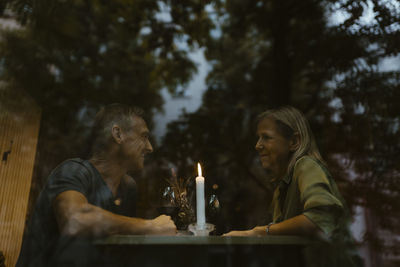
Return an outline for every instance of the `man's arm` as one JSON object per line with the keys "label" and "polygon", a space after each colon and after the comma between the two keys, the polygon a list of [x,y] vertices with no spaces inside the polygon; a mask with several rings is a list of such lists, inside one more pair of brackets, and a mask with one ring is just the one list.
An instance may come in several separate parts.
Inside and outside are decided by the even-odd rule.
{"label": "man's arm", "polygon": [[[304,215],[299,215],[276,224],[272,224],[269,228],[269,235],[302,235],[311,236],[319,234],[321,231],[313,222]],[[267,226],[257,226],[252,229],[245,231],[233,231],[226,234],[223,236],[262,236],[267,234],[266,231]]]}
{"label": "man's arm", "polygon": [[76,236],[93,236],[97,237],[115,234],[136,234],[140,235],[144,234],[153,235],[175,235],[176,229],[174,223],[169,216],[162,215],[152,220],[148,220],[123,216],[115,214],[93,205],[89,204],[85,196],[77,191],[70,190],[60,193],[53,202],[53,207],[60,230],[61,234]]}

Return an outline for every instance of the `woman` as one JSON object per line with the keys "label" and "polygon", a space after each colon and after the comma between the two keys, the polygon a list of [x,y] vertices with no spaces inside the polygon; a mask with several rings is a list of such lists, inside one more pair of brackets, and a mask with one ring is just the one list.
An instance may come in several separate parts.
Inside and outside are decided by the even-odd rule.
{"label": "woman", "polygon": [[246,231],[235,231],[229,232],[224,236],[251,236],[274,235],[305,235],[310,236],[324,234],[330,236],[339,227],[339,219],[344,215],[344,205],[335,183],[326,169],[325,164],[321,157],[308,123],[303,114],[293,107],[284,107],[274,110],[269,110],[259,115],[257,122],[257,132],[258,140],[255,147],[258,152],[263,167],[278,184],[274,192],[273,199],[271,204],[273,219],[272,223],[262,226],[258,226]]}

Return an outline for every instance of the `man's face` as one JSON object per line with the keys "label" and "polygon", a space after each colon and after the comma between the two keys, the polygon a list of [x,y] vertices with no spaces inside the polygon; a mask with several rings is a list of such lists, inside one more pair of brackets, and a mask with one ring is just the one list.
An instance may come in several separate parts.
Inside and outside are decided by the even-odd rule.
{"label": "man's face", "polygon": [[270,172],[274,178],[281,179],[285,175],[289,162],[291,154],[291,142],[281,135],[277,127],[278,127],[277,123],[272,119],[266,118],[261,120],[258,124],[256,133],[258,137],[258,140],[255,147],[259,154],[260,158],[263,168]]}
{"label": "man's face", "polygon": [[122,161],[126,164],[123,164],[130,170],[136,170],[144,168],[144,157],[147,153],[151,153],[153,150],[152,146],[149,140],[149,131],[145,122],[142,118],[134,117],[131,129],[127,131],[123,131],[122,134],[121,151],[120,149]]}

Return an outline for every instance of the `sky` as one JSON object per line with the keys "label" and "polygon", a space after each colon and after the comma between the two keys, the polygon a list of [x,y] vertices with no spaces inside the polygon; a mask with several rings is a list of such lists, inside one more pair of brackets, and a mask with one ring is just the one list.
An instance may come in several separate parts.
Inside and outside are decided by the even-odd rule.
{"label": "sky", "polygon": [[[184,109],[188,112],[193,112],[198,109],[202,102],[202,96],[206,89],[205,80],[208,72],[211,68],[207,62],[204,55],[204,49],[199,49],[190,53],[190,56],[198,66],[198,72],[194,75],[192,80],[187,87],[184,97],[172,97],[165,88],[161,92],[164,102],[163,111],[156,113],[154,117],[155,126],[153,133],[157,143],[160,143],[162,137],[166,132],[166,127],[168,123],[177,119],[178,119]],[[382,59],[379,66],[381,71],[391,71],[400,69],[400,55]],[[365,24],[371,24],[376,23],[374,16],[373,5],[372,1],[368,1],[368,5],[365,9],[361,18],[360,19],[360,23]],[[343,11],[337,10],[331,14],[328,24],[330,26],[335,26],[341,24],[346,20],[347,16]],[[162,11],[159,16],[159,20],[167,21],[171,21],[168,8],[164,6],[161,9]],[[213,34],[215,36],[215,30]]]}
{"label": "sky", "polygon": [[182,114],[182,110],[184,109],[188,112],[193,112],[198,109],[202,102],[202,96],[206,89],[206,85],[205,80],[210,67],[205,58],[203,49],[198,49],[190,54],[190,58],[197,64],[197,73],[193,77],[192,81],[188,85],[183,97],[174,97],[164,88],[161,93],[164,100],[163,111],[156,113],[154,117],[155,127],[153,130],[153,134],[157,142],[160,143],[162,137],[166,132],[166,127],[168,123],[179,118],[179,115]]}
{"label": "sky", "polygon": [[[184,109],[188,112],[193,112],[198,109],[202,102],[202,96],[206,89],[205,80],[208,72],[211,68],[207,62],[204,55],[204,49],[199,49],[190,52],[190,57],[197,65],[198,69],[192,80],[187,87],[183,97],[174,97],[169,94],[167,89],[163,89],[161,93],[164,100],[163,111],[156,113],[154,117],[155,127],[153,133],[157,143],[160,143],[162,137],[166,132],[166,127],[168,123],[177,119],[178,119]],[[400,68],[400,54],[399,56],[386,58],[380,62],[380,71],[392,71]],[[360,20],[361,23],[368,24],[375,23],[373,7],[372,1],[368,1],[368,5],[365,9],[363,15]],[[339,9],[331,14],[328,25],[335,26],[342,23],[347,17],[347,15]],[[164,5],[160,2],[162,6],[159,7],[161,11],[158,15],[158,20],[167,22],[171,21],[170,11],[168,7]],[[0,18],[0,23],[1,27],[14,29],[19,27],[14,20]],[[207,6],[208,11],[212,13],[212,6]],[[218,29],[211,33],[216,37],[215,35],[218,34]],[[394,3],[397,1],[390,1]]]}

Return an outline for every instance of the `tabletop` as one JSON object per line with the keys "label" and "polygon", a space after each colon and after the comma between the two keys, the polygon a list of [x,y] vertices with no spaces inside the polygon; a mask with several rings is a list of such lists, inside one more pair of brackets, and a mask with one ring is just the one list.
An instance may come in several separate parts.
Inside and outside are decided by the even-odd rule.
{"label": "tabletop", "polygon": [[94,241],[96,245],[190,245],[262,245],[309,245],[317,242],[311,239],[299,236],[275,236],[251,237],[243,237],[235,236],[231,237],[215,236],[192,236],[188,235],[166,236],[154,236],[132,235],[115,235],[106,238]]}

